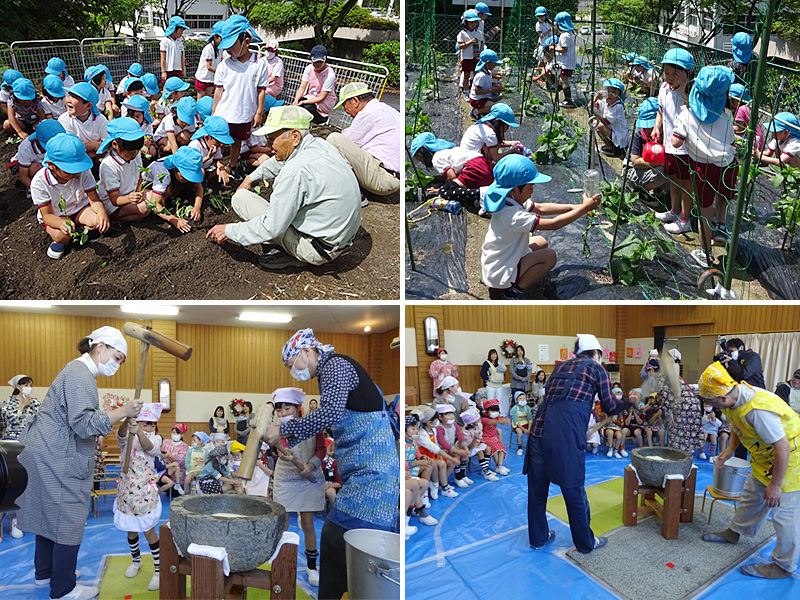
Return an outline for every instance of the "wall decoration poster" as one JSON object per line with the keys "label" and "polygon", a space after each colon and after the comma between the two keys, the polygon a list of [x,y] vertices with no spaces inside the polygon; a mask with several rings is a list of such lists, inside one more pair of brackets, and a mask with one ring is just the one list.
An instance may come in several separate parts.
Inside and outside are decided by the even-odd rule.
{"label": "wall decoration poster", "polygon": [[609,361],[612,363],[616,363],[616,352],[614,351],[610,351],[609,354]]}
{"label": "wall decoration poster", "polygon": [[626,350],[626,357],[629,358],[633,358],[633,348],[631,347],[627,347]]}
{"label": "wall decoration poster", "polygon": [[635,349],[634,354],[634,358],[638,358],[637,359],[642,357],[642,350],[641,346],[639,346]]}
{"label": "wall decoration poster", "polygon": [[608,359],[609,357],[609,349],[605,348],[604,350],[603,348],[603,357],[604,359]]}
{"label": "wall decoration poster", "polygon": [[538,362],[541,364],[546,364],[550,362],[549,355],[549,344],[539,344],[539,349],[538,356],[539,354]]}

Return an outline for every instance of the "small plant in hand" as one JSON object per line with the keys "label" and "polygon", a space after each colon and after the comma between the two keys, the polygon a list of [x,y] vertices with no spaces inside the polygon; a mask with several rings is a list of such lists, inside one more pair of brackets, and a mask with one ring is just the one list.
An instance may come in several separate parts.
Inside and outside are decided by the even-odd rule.
{"label": "small plant in hand", "polygon": [[[74,223],[70,218],[65,216],[66,226],[69,234],[73,242],[83,245],[88,242],[88,229],[84,227],[82,231],[78,232]],[[62,213],[66,213],[66,203],[62,193],[58,205],[58,206]]]}
{"label": "small plant in hand", "polygon": [[[141,193],[145,191],[147,188],[152,187],[152,181],[148,180],[148,176],[151,171],[148,167],[139,167],[140,176],[140,180],[136,191]],[[159,209],[157,200],[146,200],[145,204],[148,210],[153,214],[171,214],[169,210],[165,207]],[[161,183],[166,176],[165,172],[156,176]]]}
{"label": "small plant in hand", "polygon": [[6,145],[13,144],[18,144],[22,142],[22,138],[20,137],[10,137],[12,138],[8,138],[5,142]]}

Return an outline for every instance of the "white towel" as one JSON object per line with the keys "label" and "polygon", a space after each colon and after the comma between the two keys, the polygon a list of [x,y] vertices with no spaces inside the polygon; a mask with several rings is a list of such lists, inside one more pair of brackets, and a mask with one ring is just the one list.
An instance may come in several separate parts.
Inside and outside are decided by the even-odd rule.
{"label": "white towel", "polygon": [[298,534],[294,532],[284,531],[282,536],[273,554],[267,562],[271,565],[277,557],[280,550],[283,545],[288,543],[293,544],[299,546],[300,539]]}
{"label": "white towel", "polygon": [[229,564],[227,550],[223,547],[217,547],[192,543],[187,549],[189,553],[194,556],[203,556],[212,558],[221,561],[223,564],[223,571],[226,576],[230,574]]}
{"label": "white towel", "polygon": [[[684,481],[684,478],[679,474],[672,474],[668,475],[665,475],[664,479],[662,483],[661,487],[666,487],[666,483],[668,479],[676,479]],[[632,464],[628,464],[633,470],[637,478],[639,485],[644,485],[640,478],[636,469]],[[692,466],[692,470],[697,469],[697,465],[693,464]],[[691,470],[690,473],[691,476]]]}

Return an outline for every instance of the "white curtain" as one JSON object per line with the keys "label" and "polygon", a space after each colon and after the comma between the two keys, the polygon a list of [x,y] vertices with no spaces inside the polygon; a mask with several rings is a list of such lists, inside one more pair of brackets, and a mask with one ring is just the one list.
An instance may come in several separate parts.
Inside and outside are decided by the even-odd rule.
{"label": "white curtain", "polygon": [[738,337],[744,341],[746,349],[751,349],[760,355],[762,362],[766,387],[768,391],[774,392],[776,385],[781,382],[788,381],[792,375],[800,366],[800,332],[787,332],[785,333],[777,333],[728,335],[727,339]]}

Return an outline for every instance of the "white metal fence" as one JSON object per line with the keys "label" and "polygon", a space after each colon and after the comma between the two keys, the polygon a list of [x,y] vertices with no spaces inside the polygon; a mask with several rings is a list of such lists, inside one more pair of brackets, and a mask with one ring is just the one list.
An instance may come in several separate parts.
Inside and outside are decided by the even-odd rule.
{"label": "white metal fence", "polygon": [[[40,87],[48,60],[56,55],[65,61],[67,71],[76,81],[82,81],[85,68],[97,64],[103,64],[108,67],[115,83],[124,77],[131,63],[138,62],[142,64],[145,72],[154,73],[158,78],[161,74],[159,47],[161,38],[114,37],[110,38],[97,38],[19,41],[11,44],[0,43],[0,71],[12,66]],[[334,57],[327,58],[336,75],[336,91],[337,97],[342,86],[353,81],[364,81],[378,97],[382,96],[389,70],[383,66]],[[280,49],[278,54],[285,64],[284,88],[279,98],[291,103],[300,84],[303,71],[311,62],[309,53],[285,49]],[[193,79],[205,43],[201,41],[185,42],[185,77],[188,81]],[[352,119],[341,109],[334,109],[330,116],[330,124],[342,128],[348,126]],[[263,44],[253,44],[253,51],[263,56]]]}

